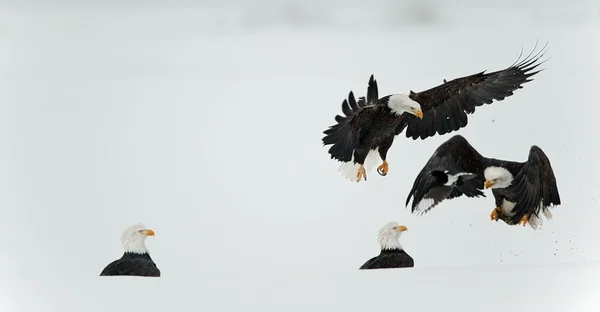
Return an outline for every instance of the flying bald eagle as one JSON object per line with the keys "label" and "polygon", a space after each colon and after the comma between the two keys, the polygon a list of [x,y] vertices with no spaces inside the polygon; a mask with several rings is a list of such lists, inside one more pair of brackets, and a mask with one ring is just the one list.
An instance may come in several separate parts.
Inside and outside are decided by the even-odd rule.
{"label": "flying bald eagle", "polygon": [[141,223],[127,227],[123,232],[121,237],[121,241],[124,249],[124,253],[121,258],[114,261],[107,265],[100,274],[100,276],[113,276],[120,275],[137,276],[160,277],[160,271],[150,256],[144,240],[149,236],[155,236],[154,230],[148,229]]}
{"label": "flying bald eagle", "polygon": [[407,227],[394,222],[390,222],[382,227],[379,232],[378,239],[380,246],[380,254],[377,256],[370,259],[362,265],[359,269],[380,269],[391,268],[414,267],[414,261],[412,257],[405,252],[399,241],[402,232],[407,231]]}
{"label": "flying bald eagle", "polygon": [[490,218],[495,221],[499,219],[510,225],[521,224],[525,226],[528,222],[535,231],[541,223],[540,211],[549,219],[553,218],[548,208],[561,204],[555,176],[549,160],[544,152],[537,146],[533,145],[530,149],[527,161],[519,162],[483,157],[462,135],[456,135],[439,146],[417,176],[407,198],[406,203],[414,196],[411,209],[412,213],[424,214],[444,200],[455,198],[464,195],[471,198],[485,196],[480,190],[490,188],[495,199],[496,208],[492,211]]}
{"label": "flying bald eagle", "polygon": [[328,152],[332,158],[342,162],[338,170],[348,179],[358,182],[362,179],[367,180],[367,174],[377,162],[379,157],[383,163],[376,169],[381,176],[387,175],[389,167],[386,157],[395,137],[406,128],[406,137],[414,140],[432,137],[437,133],[443,135],[460,129],[466,126],[468,121],[467,115],[475,112],[476,107],[502,100],[512,95],[515,90],[522,88],[522,84],[532,81],[531,77],[540,71],[532,71],[542,63],[536,63],[545,53],[545,45],[542,51],[532,56],[533,52],[521,62],[517,62],[505,69],[489,73],[482,72],[458,78],[421,92],[410,91],[408,95],[399,93],[378,98],[378,85],[372,74],[370,78],[366,98],[362,97],[357,101],[351,91],[347,100],[342,101],[342,110],[345,116],[335,115],[336,123],[324,131],[323,145],[331,145]]}

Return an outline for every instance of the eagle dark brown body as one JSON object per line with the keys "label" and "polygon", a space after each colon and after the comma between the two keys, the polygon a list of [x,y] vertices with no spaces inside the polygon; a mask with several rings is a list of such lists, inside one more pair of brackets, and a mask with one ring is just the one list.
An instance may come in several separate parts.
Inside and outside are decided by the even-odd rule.
{"label": "eagle dark brown body", "polygon": [[100,276],[137,276],[158,277],[162,274],[148,253],[140,254],[125,252],[121,258],[112,262],[105,267],[100,274]]}
{"label": "eagle dark brown body", "polygon": [[403,250],[399,250],[382,250],[379,255],[370,259],[362,265],[359,269],[363,270],[366,269],[376,269],[397,268],[414,267],[414,259],[407,253]]}

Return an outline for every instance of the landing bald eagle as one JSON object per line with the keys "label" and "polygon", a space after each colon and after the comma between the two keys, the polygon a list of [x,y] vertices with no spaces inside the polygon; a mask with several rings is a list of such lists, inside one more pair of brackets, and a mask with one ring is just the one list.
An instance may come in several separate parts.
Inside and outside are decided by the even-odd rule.
{"label": "landing bald eagle", "polygon": [[540,147],[533,145],[530,149],[528,159],[524,162],[519,162],[483,157],[462,135],[456,135],[439,146],[417,176],[406,200],[406,206],[414,195],[411,209],[412,213],[424,214],[444,200],[462,196],[473,197],[485,196],[481,190],[490,188],[495,199],[496,208],[492,211],[490,218],[495,221],[499,219],[510,225],[521,224],[525,226],[528,222],[535,231],[541,223],[540,211],[549,219],[553,218],[548,208],[560,205],[561,201],[555,176],[549,160]]}
{"label": "landing bald eagle", "polygon": [[357,102],[352,91],[342,105],[342,110],[345,116],[335,115],[336,123],[324,131],[323,146],[331,145],[328,151],[332,159],[342,162],[339,169],[346,178],[358,182],[362,179],[367,180],[367,174],[377,162],[377,155],[383,162],[377,169],[379,174],[383,176],[387,175],[389,166],[386,160],[387,153],[396,137],[406,128],[406,137],[414,140],[432,137],[437,133],[443,135],[460,129],[466,126],[468,122],[467,114],[474,113],[476,107],[502,100],[512,95],[515,90],[522,88],[522,84],[532,81],[531,77],[540,71],[531,72],[542,63],[536,63],[545,53],[545,45],[542,51],[532,56],[533,52],[521,62],[517,62],[506,69],[489,73],[482,72],[458,78],[421,92],[410,91],[408,95],[399,93],[389,95],[379,98],[377,82],[372,74],[369,81],[366,99],[362,96]]}
{"label": "landing bald eagle", "polygon": [[100,276],[113,276],[120,275],[137,276],[160,277],[160,271],[150,256],[144,240],[149,236],[155,236],[154,231],[146,228],[143,224],[139,223],[128,227],[124,230],[121,236],[121,241],[124,249],[124,253],[121,258],[109,263],[100,274]]}
{"label": "landing bald eagle", "polygon": [[400,225],[396,222],[390,222],[382,227],[379,232],[378,239],[381,251],[379,255],[370,259],[363,264],[359,269],[380,269],[391,268],[414,267],[414,259],[408,254],[406,252],[398,240],[403,232],[407,231],[407,227],[403,225]]}

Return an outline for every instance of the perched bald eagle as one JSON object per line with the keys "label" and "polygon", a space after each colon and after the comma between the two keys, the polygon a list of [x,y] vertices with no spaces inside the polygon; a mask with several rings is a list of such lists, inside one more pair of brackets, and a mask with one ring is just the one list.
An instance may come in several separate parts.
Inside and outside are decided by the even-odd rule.
{"label": "perched bald eagle", "polygon": [[532,71],[542,63],[536,63],[545,53],[545,45],[543,50],[532,56],[533,52],[521,62],[517,61],[508,68],[486,74],[485,71],[455,79],[421,92],[410,91],[408,95],[399,93],[378,98],[378,85],[372,74],[370,78],[366,98],[362,97],[357,101],[351,91],[342,104],[342,110],[345,116],[335,115],[336,123],[324,131],[325,135],[322,139],[324,146],[331,145],[328,152],[332,158],[342,162],[339,169],[344,177],[357,182],[368,179],[366,173],[381,159],[382,163],[377,169],[379,174],[383,176],[387,175],[389,166],[386,160],[387,153],[396,137],[406,128],[406,137],[414,140],[432,137],[437,133],[443,135],[460,129],[466,126],[468,122],[467,114],[475,113],[476,107],[502,100],[512,95],[515,90],[522,88],[522,84],[532,81],[531,77],[540,71]]}
{"label": "perched bald eagle", "polygon": [[381,251],[379,255],[370,259],[362,265],[359,269],[378,269],[391,268],[414,267],[414,261],[412,257],[406,253],[399,241],[402,232],[407,231],[407,227],[394,222],[390,222],[382,227],[379,232],[378,239]]}
{"label": "perched bald eagle", "polygon": [[528,159],[524,162],[519,162],[483,157],[462,135],[456,135],[439,146],[417,176],[406,200],[406,206],[413,196],[411,213],[424,214],[444,200],[462,196],[473,197],[485,196],[481,190],[490,188],[495,199],[495,207],[489,217],[495,221],[501,219],[510,225],[521,224],[525,226],[528,222],[535,231],[541,223],[540,211],[549,221],[552,217],[549,208],[560,205],[561,201],[555,176],[550,162],[543,150],[535,145],[530,148]]}
{"label": "perched bald eagle", "polygon": [[160,277],[160,271],[150,256],[144,240],[149,236],[155,236],[154,230],[148,229],[141,223],[127,227],[122,233],[121,240],[124,250],[123,256],[107,265],[100,274],[100,276],[113,276],[120,275],[137,276]]}

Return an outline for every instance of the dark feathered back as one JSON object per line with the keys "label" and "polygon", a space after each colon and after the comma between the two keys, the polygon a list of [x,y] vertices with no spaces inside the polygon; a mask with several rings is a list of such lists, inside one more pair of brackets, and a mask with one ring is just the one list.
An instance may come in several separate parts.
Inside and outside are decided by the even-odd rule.
{"label": "dark feathered back", "polygon": [[125,252],[121,258],[112,262],[105,267],[100,274],[100,276],[137,276],[160,277],[161,273],[149,254],[140,254]]}
{"label": "dark feathered back", "polygon": [[402,250],[394,249],[396,250],[382,250],[380,254],[376,257],[374,257],[365,262],[359,269],[361,270],[370,269],[380,269],[403,268],[407,268],[414,267],[414,260],[406,251]]}

